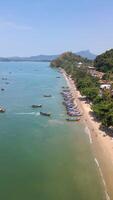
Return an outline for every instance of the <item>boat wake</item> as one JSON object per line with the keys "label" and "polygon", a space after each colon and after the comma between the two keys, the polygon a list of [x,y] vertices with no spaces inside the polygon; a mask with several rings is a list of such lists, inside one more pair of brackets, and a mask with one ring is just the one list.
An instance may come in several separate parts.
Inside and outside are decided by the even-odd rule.
{"label": "boat wake", "polygon": [[89,137],[90,144],[92,144],[93,143],[90,131],[88,127],[85,127],[85,132]]}
{"label": "boat wake", "polygon": [[17,115],[32,115],[39,116],[41,114],[38,112],[21,112],[19,113],[14,113]]}
{"label": "boat wake", "polygon": [[35,115],[38,116],[40,115],[40,112],[36,112]]}
{"label": "boat wake", "polygon": [[107,189],[106,182],[105,182],[103,174],[98,161],[96,157],[94,160],[99,170],[100,174],[101,177],[104,185],[105,191],[106,200],[110,200],[110,197],[107,191]]}

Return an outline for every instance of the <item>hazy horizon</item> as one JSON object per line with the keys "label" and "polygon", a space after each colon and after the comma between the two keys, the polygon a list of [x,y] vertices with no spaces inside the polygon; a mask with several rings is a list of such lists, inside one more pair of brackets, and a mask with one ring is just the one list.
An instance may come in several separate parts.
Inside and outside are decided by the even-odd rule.
{"label": "hazy horizon", "polygon": [[[18,55],[6,56],[1,56],[0,54],[0,57],[6,58],[15,57],[21,57],[19,58],[23,57],[27,57],[40,56],[55,56],[60,55],[65,52],[67,52],[69,51],[66,51],[62,52],[58,53],[60,54],[43,54],[45,53],[42,54],[38,53],[40,54],[36,54],[32,55],[34,54],[30,55],[23,56],[21,55],[22,56]],[[85,50],[80,50],[76,52],[71,51],[73,52],[71,53],[76,53],[74,54],[81,52],[89,51],[91,53],[95,55],[98,55],[93,52],[87,49]]]}
{"label": "hazy horizon", "polygon": [[38,0],[31,1],[31,0],[18,1],[10,0],[5,0],[1,2],[0,7],[0,57],[23,56],[29,56],[42,54],[47,55],[52,55],[61,54],[62,52],[69,51],[75,52],[82,51],[89,49],[93,54],[99,54],[113,47],[113,42],[112,38],[113,32],[113,28],[112,24],[113,18],[113,14],[112,10],[113,6],[113,1],[111,0],[106,1],[106,0],[95,1],[91,0],[82,0],[78,1],[72,0],[68,1],[62,0],[63,1],[57,0],[48,0],[44,1]]}

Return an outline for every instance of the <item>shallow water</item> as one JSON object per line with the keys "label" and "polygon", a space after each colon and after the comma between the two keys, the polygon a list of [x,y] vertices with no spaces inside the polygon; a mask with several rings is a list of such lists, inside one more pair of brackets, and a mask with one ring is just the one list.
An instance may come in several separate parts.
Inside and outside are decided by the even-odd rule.
{"label": "shallow water", "polygon": [[[102,183],[91,150],[88,136],[85,132],[83,125],[80,123],[69,123],[65,121],[66,115],[65,109],[62,104],[62,98],[60,94],[62,86],[67,84],[66,83],[63,77],[57,79],[55,77],[59,75],[57,71],[50,68],[48,63],[16,62],[4,63],[6,62],[0,64],[0,87],[5,89],[5,91],[0,91],[0,105],[3,105],[6,109],[6,113],[0,115],[0,199],[5,200],[54,200],[100,200],[104,199]],[[40,115],[40,108],[36,109],[31,108],[31,104],[39,104],[43,104],[43,111],[51,112],[52,116],[49,118]],[[52,94],[52,98],[44,98],[43,94]],[[1,79],[3,77],[7,77],[7,81]],[[9,81],[9,85],[5,83]]]}

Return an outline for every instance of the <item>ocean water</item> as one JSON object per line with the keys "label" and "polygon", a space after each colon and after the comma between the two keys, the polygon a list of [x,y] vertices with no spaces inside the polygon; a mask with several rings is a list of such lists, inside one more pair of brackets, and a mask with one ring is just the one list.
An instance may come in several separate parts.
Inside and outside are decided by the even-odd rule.
{"label": "ocean water", "polygon": [[[0,64],[0,88],[4,88],[6,91],[0,91],[0,105],[6,108],[6,113],[1,113],[0,116],[0,199],[3,200],[77,200],[103,200],[104,198],[103,187],[96,164],[95,164],[88,137],[84,130],[84,127],[81,122],[71,123],[65,121],[66,115],[66,111],[62,104],[62,97],[60,93],[63,87],[66,83],[63,77],[59,79],[55,78],[60,75],[57,70],[49,68],[49,63],[21,62],[10,62],[8,63],[4,62]],[[40,116],[40,110],[41,110],[53,113],[51,117]],[[32,109],[31,104],[43,104],[43,108]],[[43,94],[51,94],[53,98],[44,98]],[[2,80],[2,78],[7,78],[7,80]]]}

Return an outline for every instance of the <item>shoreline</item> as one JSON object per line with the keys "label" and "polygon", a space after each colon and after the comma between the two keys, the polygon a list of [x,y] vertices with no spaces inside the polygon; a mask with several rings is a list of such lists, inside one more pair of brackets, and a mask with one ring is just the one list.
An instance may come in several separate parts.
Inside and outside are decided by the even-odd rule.
{"label": "shoreline", "polygon": [[91,116],[90,112],[92,112],[90,105],[91,104],[86,103],[86,101],[85,100],[81,100],[81,96],[82,97],[80,93],[77,89],[73,81],[70,77],[69,78],[64,70],[62,70],[62,73],[66,81],[75,100],[75,102],[78,106],[83,115],[81,118],[85,126],[85,133],[88,135],[91,148],[93,152],[94,157],[94,161],[96,165],[103,183],[103,187],[105,192],[106,200],[112,200],[113,198],[113,139],[104,132],[99,129],[100,123],[94,120],[95,119]]}

